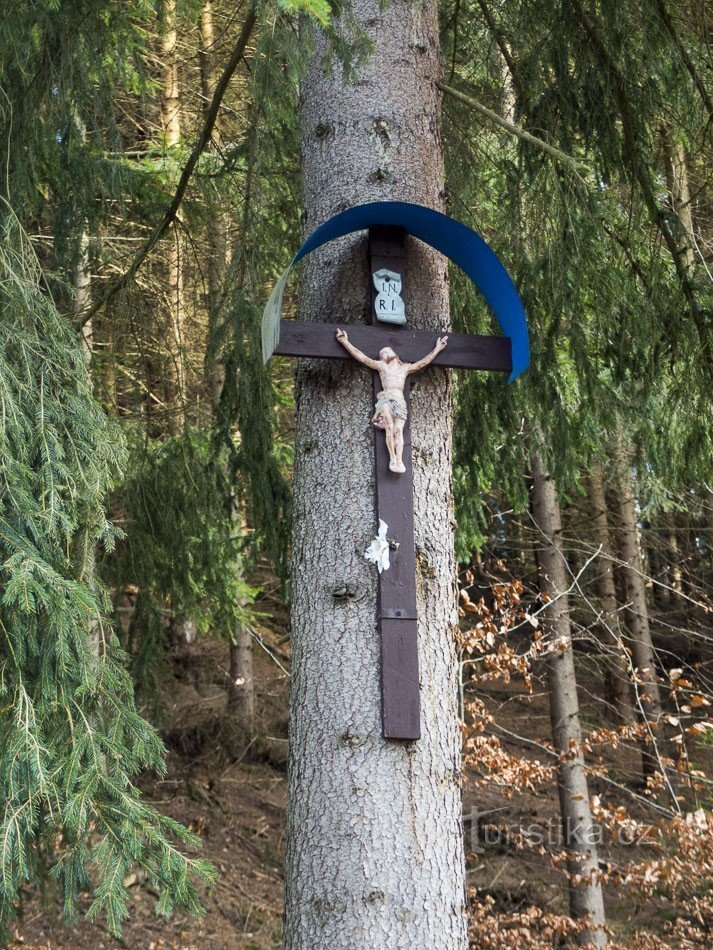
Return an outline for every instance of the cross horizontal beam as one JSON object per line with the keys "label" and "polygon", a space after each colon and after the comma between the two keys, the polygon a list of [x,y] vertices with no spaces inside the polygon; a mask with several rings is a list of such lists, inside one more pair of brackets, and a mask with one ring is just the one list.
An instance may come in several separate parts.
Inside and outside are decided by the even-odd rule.
{"label": "cross horizontal beam", "polygon": [[[434,358],[433,364],[453,368],[474,369],[510,373],[512,369],[511,344],[509,338],[448,333],[448,346]],[[376,359],[380,349],[386,346],[392,347],[403,362],[416,362],[432,349],[439,333],[400,327],[393,329],[385,325],[377,326],[341,324],[348,332],[350,341],[359,349]],[[280,340],[274,352],[278,355],[310,358],[353,359],[336,339],[337,325],[286,320],[280,322]]]}

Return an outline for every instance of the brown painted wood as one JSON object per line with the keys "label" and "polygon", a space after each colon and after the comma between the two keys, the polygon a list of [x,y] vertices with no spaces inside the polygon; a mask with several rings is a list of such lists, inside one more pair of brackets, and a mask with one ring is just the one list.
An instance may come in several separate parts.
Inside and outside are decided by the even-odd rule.
{"label": "brown painted wood", "polygon": [[382,729],[384,738],[413,741],[420,739],[420,719],[417,621],[413,619],[402,620],[381,618],[380,622],[381,644],[382,710]]}
{"label": "brown painted wood", "polygon": [[[395,546],[390,553],[391,568],[378,576],[377,624],[381,639],[382,728],[384,738],[412,741],[420,739],[420,714],[414,525],[413,502],[413,481],[410,426],[407,422],[404,432],[404,448],[403,457],[406,473],[394,474],[389,469],[389,458],[384,432],[374,428],[376,515],[388,525],[387,537]],[[400,229],[380,229],[370,230],[370,275],[384,265],[401,274],[403,289],[406,283],[405,233]],[[387,326],[398,342],[394,347],[400,356],[403,349],[401,342],[403,334],[411,332],[408,328],[379,324],[371,329],[380,341]],[[374,401],[382,386],[378,374],[373,372]],[[409,388],[406,384],[404,393],[410,413]],[[372,319],[374,319],[373,302],[376,296],[372,281]],[[379,343],[378,348],[389,344]]]}
{"label": "brown painted wood", "polygon": [[[483,370],[510,373],[512,368],[510,340],[501,337],[448,333],[449,344],[435,359],[432,364],[452,368]],[[439,334],[385,324],[374,326],[339,324],[347,330],[351,343],[373,358],[378,358],[379,350],[386,346],[392,347],[403,361],[414,362],[427,354],[434,346]],[[274,354],[295,357],[341,359],[352,359],[335,338],[338,325],[282,320],[280,340]]]}
{"label": "brown painted wood", "polygon": [[[391,568],[379,575],[379,617],[384,617],[416,619],[415,550],[413,508],[413,480],[410,429],[408,422],[404,432],[404,448],[403,457],[406,473],[398,474],[389,471],[389,456],[383,431],[374,429],[375,461],[376,508],[377,519],[383,519],[388,526],[387,537],[395,543],[391,551]],[[378,375],[374,374],[374,397],[381,390]],[[410,401],[407,384],[404,392],[410,412]]]}
{"label": "brown painted wood", "polygon": [[[377,625],[381,639],[382,729],[385,738],[412,741],[420,738],[420,715],[415,554],[413,500],[413,479],[410,428],[407,423],[404,433],[404,449],[403,456],[406,473],[394,474],[388,468],[389,458],[383,431],[374,429],[376,514],[388,524],[387,538],[395,545],[390,552],[390,569],[379,574],[377,600]],[[374,394],[380,390],[378,375],[374,374]],[[410,402],[407,383],[405,394],[410,412]]]}

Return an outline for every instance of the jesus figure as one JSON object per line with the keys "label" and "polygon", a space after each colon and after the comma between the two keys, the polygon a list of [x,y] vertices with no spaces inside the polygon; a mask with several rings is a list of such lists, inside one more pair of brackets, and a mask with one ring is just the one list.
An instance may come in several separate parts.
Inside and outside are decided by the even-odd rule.
{"label": "jesus figure", "polygon": [[386,441],[390,459],[389,470],[396,473],[405,473],[405,467],[403,461],[403,433],[407,417],[407,407],[404,395],[404,387],[408,376],[426,367],[447,346],[448,336],[439,337],[433,351],[414,363],[403,363],[391,348],[387,347],[381,349],[378,360],[371,359],[358,349],[349,341],[346,331],[337,328],[336,338],[355,359],[379,374],[382,390],[378,393],[375,411],[372,421],[373,425],[385,431]]}

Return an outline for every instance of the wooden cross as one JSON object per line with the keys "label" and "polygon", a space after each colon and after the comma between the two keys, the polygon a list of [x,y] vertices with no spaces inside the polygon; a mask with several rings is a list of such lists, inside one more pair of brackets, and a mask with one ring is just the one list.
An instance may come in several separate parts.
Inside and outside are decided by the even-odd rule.
{"label": "wooden cross", "polygon": [[[377,624],[381,641],[382,736],[389,739],[414,740],[420,739],[420,719],[413,491],[410,428],[407,424],[404,434],[404,475],[389,471],[389,457],[384,436],[380,431],[375,431],[376,516],[388,525],[388,536],[396,544],[390,553],[391,567],[378,575]],[[359,349],[374,357],[384,346],[392,347],[403,362],[415,362],[433,349],[437,334],[374,321],[376,307],[383,309],[383,301],[378,301],[372,275],[384,268],[401,275],[402,290],[406,283],[405,230],[395,227],[371,227],[369,233],[370,283],[372,294],[372,325],[348,325],[349,339]],[[455,368],[512,372],[511,344],[508,338],[448,333],[448,346],[433,361],[433,365]],[[353,359],[336,339],[336,327],[332,324],[280,321],[280,340],[274,351],[278,355],[309,358]],[[373,372],[375,397],[381,388],[379,375]],[[404,394],[409,401],[407,381]]]}

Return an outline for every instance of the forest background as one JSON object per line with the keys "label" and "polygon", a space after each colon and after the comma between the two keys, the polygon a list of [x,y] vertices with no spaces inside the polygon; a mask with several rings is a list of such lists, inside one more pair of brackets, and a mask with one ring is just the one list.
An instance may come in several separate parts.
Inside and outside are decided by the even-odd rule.
{"label": "forest background", "polygon": [[[51,905],[31,918],[46,927],[56,906],[72,922],[80,911],[117,935],[138,888],[157,897],[159,914],[223,905],[232,878],[194,852],[206,822],[155,804],[168,741],[170,774],[198,808],[230,809],[206,777],[220,760],[253,775],[282,774],[289,664],[288,553],[294,400],[291,366],[278,360],[263,369],[258,340],[262,305],[301,239],[298,104],[308,51],[296,28],[301,14],[328,32],[338,82],[351,80],[370,47],[365,34],[332,30],[337,5],[321,0],[278,0],[255,5],[189,0],[7,0],[0,14],[0,407],[0,737],[0,917],[17,937],[40,888]],[[442,2],[443,118],[448,213],[479,231],[504,261],[524,299],[533,341],[532,369],[511,388],[498,379],[456,377],[455,472],[466,801],[488,804],[492,841],[467,809],[472,940],[476,946],[552,945],[553,933],[573,933],[561,843],[522,831],[557,812],[554,765],[564,753],[547,725],[547,656],[572,639],[595,817],[612,837],[599,861],[605,890],[624,903],[609,919],[615,938],[626,946],[705,946],[713,919],[710,748],[713,535],[711,259],[711,17],[706,3],[654,0],[536,2]],[[269,899],[235,886],[231,946],[273,946],[279,931],[279,871]],[[462,274],[450,274],[454,329],[492,333],[487,309]],[[561,550],[565,571],[552,590],[542,572],[542,548]],[[550,520],[537,514],[537,472],[550,488]],[[175,711],[176,683],[189,684],[193,702]],[[281,864],[279,821],[254,838],[268,837]],[[545,874],[544,891],[523,881]],[[622,847],[622,828],[639,846]]]}

